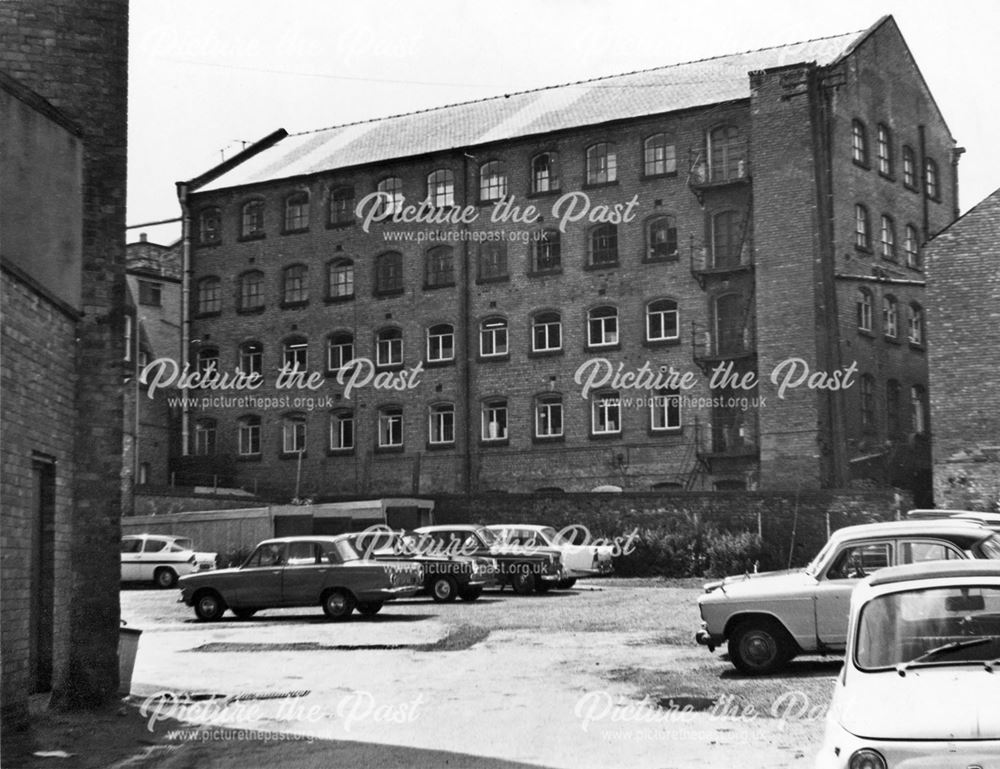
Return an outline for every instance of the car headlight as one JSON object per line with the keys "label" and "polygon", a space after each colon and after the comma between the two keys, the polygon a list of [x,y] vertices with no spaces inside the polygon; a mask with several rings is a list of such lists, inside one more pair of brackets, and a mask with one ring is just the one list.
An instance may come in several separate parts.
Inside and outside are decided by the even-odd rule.
{"label": "car headlight", "polygon": [[885,759],[878,751],[867,748],[863,748],[854,752],[851,756],[848,765],[850,769],[887,769],[887,765]]}

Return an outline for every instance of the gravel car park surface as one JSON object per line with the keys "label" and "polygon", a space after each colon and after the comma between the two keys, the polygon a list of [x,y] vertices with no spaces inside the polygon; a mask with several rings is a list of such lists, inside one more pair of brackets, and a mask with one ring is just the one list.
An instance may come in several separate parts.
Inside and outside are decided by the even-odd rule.
{"label": "gravel car park surface", "polygon": [[[268,610],[245,622],[228,615],[219,623],[200,623],[172,590],[132,589],[122,591],[122,617],[143,632],[131,688],[135,702],[165,690],[172,694],[149,703],[147,711],[214,728],[225,726],[307,736],[436,749],[552,767],[652,767],[811,766],[822,732],[822,720],[840,662],[837,658],[798,658],[783,673],[757,679],[740,676],[718,650],[714,655],[694,642],[702,580],[630,580],[614,578],[579,582],[576,589],[524,597],[489,589],[477,602],[442,605],[425,598],[390,602],[379,615],[338,624],[325,621],[320,609]],[[186,693],[196,696],[185,704],[175,699]]]}

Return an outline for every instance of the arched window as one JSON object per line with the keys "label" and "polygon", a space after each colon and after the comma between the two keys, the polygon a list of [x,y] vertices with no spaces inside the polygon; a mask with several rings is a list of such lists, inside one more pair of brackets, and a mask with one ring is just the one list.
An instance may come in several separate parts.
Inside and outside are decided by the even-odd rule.
{"label": "arched window", "polygon": [[920,250],[920,243],[918,231],[912,224],[906,225],[904,247],[906,255],[907,266],[916,269],[922,269],[922,262]]}
{"label": "arched window", "polygon": [[904,146],[902,151],[903,163],[903,183],[906,188],[917,191],[918,187],[916,169],[916,162],[914,150],[908,146]]}
{"label": "arched window", "polygon": [[676,301],[668,299],[662,299],[650,302],[646,306],[646,341],[653,342],[675,341],[679,339],[679,315]]}
{"label": "arched window", "polygon": [[292,413],[284,416],[282,420],[282,454],[293,454],[304,453],[306,449],[307,431],[307,422],[306,415],[301,413]]}
{"label": "arched window", "polygon": [[198,218],[198,241],[200,245],[211,245],[221,243],[221,213],[219,208],[215,207],[200,210]]}
{"label": "arched window", "polygon": [[246,312],[262,309],[264,305],[264,273],[258,270],[254,270],[243,273],[239,278],[239,310]]}
{"label": "arched window", "polygon": [[862,427],[866,429],[875,429],[875,388],[874,377],[870,374],[866,374],[861,375],[859,387],[860,409]]}
{"label": "arched window", "polygon": [[455,350],[454,343],[455,339],[454,328],[451,324],[438,324],[427,328],[427,362],[432,363],[440,363],[454,360]]}
{"label": "arched window", "polygon": [[296,371],[303,372],[307,370],[308,358],[308,343],[306,338],[302,336],[292,336],[285,340],[283,347],[283,356],[282,360],[283,366],[287,371]]}
{"label": "arched window", "polygon": [[554,438],[563,436],[563,399],[561,394],[555,393],[547,393],[536,398],[535,403],[535,437],[540,438]]}
{"label": "arched window", "polygon": [[532,263],[531,268],[533,272],[553,272],[561,270],[561,245],[560,232],[555,229],[547,229],[537,233],[532,242]]}
{"label": "arched window", "polygon": [[868,159],[867,136],[866,128],[864,123],[857,119],[852,120],[852,158],[855,163],[868,168]]}
{"label": "arched window", "polygon": [[644,151],[644,177],[668,175],[676,173],[676,148],[672,137],[665,133],[657,133],[645,139],[643,147]]}
{"label": "arched window", "polygon": [[238,355],[238,366],[241,372],[245,374],[256,374],[261,375],[263,371],[263,345],[258,341],[245,341],[239,346]]}
{"label": "arched window", "polygon": [[294,232],[306,230],[309,226],[309,193],[305,191],[298,191],[288,196],[285,200],[284,232]]}
{"label": "arched window", "polygon": [[240,234],[242,238],[252,238],[264,236],[264,204],[263,200],[257,199],[245,202],[241,209],[241,225]]}
{"label": "arched window", "polygon": [[709,178],[711,182],[725,182],[744,178],[747,174],[746,151],[739,129],[731,125],[725,125],[714,128],[709,134],[708,148],[709,162]]}
{"label": "arched window", "polygon": [[355,358],[354,336],[349,332],[335,332],[328,337],[327,344],[327,370],[331,372],[338,371]]}
{"label": "arched window", "polygon": [[596,395],[592,401],[592,423],[591,430],[593,435],[602,435],[617,434],[621,432],[621,402],[618,392],[604,392]]}
{"label": "arched window", "polygon": [[913,432],[919,435],[927,432],[927,412],[926,392],[923,386],[919,385],[915,385],[911,387],[911,423],[913,428]]}
{"label": "arched window", "polygon": [[403,409],[399,406],[382,406],[378,412],[378,448],[401,448],[403,444]]}
{"label": "arched window", "polygon": [[402,180],[397,177],[388,177],[378,182],[377,191],[380,195],[378,204],[375,210],[375,216],[381,218],[390,216],[402,210],[404,203]]}
{"label": "arched window", "polygon": [[403,293],[402,255],[397,252],[387,252],[376,257],[375,264],[375,294],[382,295]]}
{"label": "arched window", "polygon": [[442,245],[431,249],[425,255],[425,288],[431,288],[453,286],[455,282],[453,249],[449,246]]}
{"label": "arched window", "polygon": [[241,456],[252,456],[261,454],[261,420],[259,416],[254,415],[242,416],[238,421],[237,434],[238,454]]}
{"label": "arched window", "polygon": [[536,193],[541,193],[557,191],[560,189],[560,184],[557,152],[546,152],[533,157],[531,165],[531,192]]}
{"label": "arched window", "polygon": [[896,246],[895,225],[893,219],[887,215],[881,215],[880,240],[880,249],[882,258],[895,261],[896,259]]}
{"label": "arched window", "polygon": [[403,366],[403,334],[401,329],[394,327],[381,329],[376,335],[376,366],[381,367]]}
{"label": "arched window", "polygon": [[559,351],[562,347],[561,317],[558,312],[548,311],[535,315],[532,321],[532,351],[538,353]]}
{"label": "arched window", "polygon": [[427,199],[433,207],[449,207],[454,205],[454,173],[449,169],[437,169],[427,176]]}
{"label": "arched window", "polygon": [[283,273],[282,301],[284,305],[302,304],[308,301],[307,276],[307,269],[306,265],[296,264],[284,268]]}
{"label": "arched window", "polygon": [[353,186],[342,186],[331,189],[329,203],[329,225],[344,225],[354,223],[354,202],[355,196]]}
{"label": "arched window", "polygon": [[216,314],[221,311],[221,300],[222,296],[221,285],[221,280],[217,277],[211,276],[200,279],[197,284],[197,312],[199,315]]}
{"label": "arched window", "polygon": [[871,245],[870,240],[870,233],[869,216],[867,208],[864,205],[858,204],[855,207],[855,245],[857,249],[866,250],[870,250]]}
{"label": "arched window", "polygon": [[911,303],[909,308],[908,329],[908,339],[911,344],[918,345],[923,345],[924,341],[924,312],[921,306],[916,303]]}
{"label": "arched window", "polygon": [[737,355],[747,352],[749,348],[748,340],[746,336],[745,301],[744,296],[738,293],[727,293],[716,297],[712,303],[713,311],[715,352],[720,355]]}
{"label": "arched window", "polygon": [[197,353],[196,358],[196,367],[199,374],[203,376],[219,372],[219,351],[215,346],[202,347]]}
{"label": "arched window", "polygon": [[200,418],[195,421],[194,440],[194,453],[198,456],[212,456],[216,454],[217,422],[214,418],[206,418]]}
{"label": "arched window", "polygon": [[857,322],[858,330],[868,332],[872,332],[873,312],[872,292],[865,288],[860,288],[857,292]]}
{"label": "arched window", "polygon": [[508,327],[506,319],[498,317],[484,319],[480,326],[480,356],[484,358],[506,356],[508,352]]}
{"label": "arched window", "polygon": [[485,282],[504,279],[508,277],[507,253],[506,242],[498,240],[490,240],[481,242],[479,247],[478,260],[478,280]]}
{"label": "arched window", "polygon": [[438,445],[453,444],[455,440],[455,409],[452,403],[434,404],[429,409],[428,422],[428,437],[430,445]]}
{"label": "arched window", "polygon": [[503,162],[499,160],[491,160],[482,164],[479,171],[479,197],[481,202],[490,202],[500,200],[506,196],[508,187],[507,177]]}
{"label": "arched window", "polygon": [[741,224],[741,218],[739,212],[732,210],[717,212],[712,218],[712,245],[713,267],[720,268],[738,266],[741,262],[742,249]]}
{"label": "arched window", "polygon": [[482,412],[482,424],[481,437],[484,442],[508,440],[508,403],[506,398],[494,398],[483,401]]}
{"label": "arched window", "polygon": [[329,262],[327,277],[327,298],[332,299],[348,299],[354,296],[355,280],[355,269],[353,261],[348,258],[340,258]]}
{"label": "arched window", "polygon": [[617,308],[610,306],[601,306],[590,310],[588,314],[588,347],[604,347],[617,345],[619,341],[618,318]]}
{"label": "arched window", "polygon": [[877,167],[880,174],[887,177],[892,177],[892,149],[891,130],[884,124],[880,123],[877,127],[877,143],[876,147],[877,153]]}
{"label": "arched window", "polygon": [[895,339],[898,335],[898,311],[896,299],[891,295],[885,295],[883,299],[882,328],[884,336]]}
{"label": "arched window", "polygon": [[590,266],[615,266],[618,262],[618,233],[617,226],[613,224],[602,224],[591,229],[588,240],[590,261]]}
{"label": "arched window", "polygon": [[935,200],[939,200],[940,196],[938,169],[937,162],[930,158],[926,158],[924,170],[925,178],[925,189],[927,197]]}
{"label": "arched window", "polygon": [[586,184],[591,185],[600,185],[615,182],[617,178],[617,165],[616,148],[614,144],[609,142],[601,142],[588,147],[586,151]]}
{"label": "arched window", "polygon": [[647,224],[647,260],[676,260],[678,256],[678,238],[675,218],[671,215],[664,215],[651,219]]}
{"label": "arched window", "polygon": [[329,450],[334,451],[351,451],[355,445],[355,429],[354,412],[349,409],[339,409],[332,412],[330,416],[329,435]]}

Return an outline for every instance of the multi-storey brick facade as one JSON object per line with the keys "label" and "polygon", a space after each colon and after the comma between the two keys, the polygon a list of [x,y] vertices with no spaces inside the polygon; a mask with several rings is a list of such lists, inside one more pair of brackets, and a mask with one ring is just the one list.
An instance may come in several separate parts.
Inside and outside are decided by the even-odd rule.
{"label": "multi-storey brick facade", "polygon": [[120,496],[123,353],[125,323],[124,230],[126,157],[127,1],[40,0],[36,2],[16,1],[0,4],[0,59],[10,106],[19,102],[37,115],[30,122],[4,108],[3,241],[3,471],[2,614],[3,672],[2,705],[4,729],[25,722],[28,694],[52,690],[52,704],[67,707],[95,706],[116,696],[118,673]]}
{"label": "multi-storey brick facade", "polygon": [[[927,389],[923,344],[905,345],[903,313],[892,336],[875,321],[858,330],[856,288],[867,285],[878,301],[891,290],[900,309],[917,301],[924,282],[916,254],[907,266],[902,228],[912,220],[923,240],[954,217],[953,141],[891,17],[864,32],[290,136],[279,131],[203,177],[180,185],[191,268],[188,340],[192,367],[260,370],[265,384],[241,403],[238,392],[191,390],[202,401],[185,419],[188,449],[244,486],[254,483],[307,495],[558,489],[577,492],[608,484],[628,489],[844,487],[856,479],[915,486],[920,449],[903,453],[906,418],[885,408],[884,382]],[[816,372],[853,373],[844,392],[798,387],[779,393],[770,373],[794,357]],[[374,221],[366,226],[366,195],[401,193],[405,207],[429,200],[436,222]],[[884,214],[898,223],[896,251],[878,254],[879,232],[855,247],[855,206],[866,206],[877,228]],[[919,169],[915,193],[903,188],[903,144],[941,169],[931,195]],[[319,376],[315,392],[275,389],[281,363],[297,361]],[[644,389],[609,375],[624,372],[689,374],[681,389]],[[386,387],[345,388],[346,357],[370,359]],[[854,124],[863,126],[870,163],[851,159]],[[749,387],[709,387],[720,366]],[[527,223],[495,200],[502,196],[521,213],[531,204],[538,214]],[[585,196],[586,216],[561,224],[562,215]],[[579,380],[607,371],[609,376],[588,391]],[[896,171],[875,168],[877,145]],[[397,391],[412,375],[419,365],[418,385]]]}
{"label": "multi-storey brick facade", "polygon": [[931,414],[934,427],[934,500],[940,507],[992,511],[1000,511],[1000,393],[995,385],[1000,364],[1000,348],[991,342],[996,332],[991,313],[1000,301],[1000,194],[998,189],[934,239],[927,248],[927,268],[930,282],[927,294],[928,316],[937,336],[948,339],[947,344],[933,345],[930,352]]}

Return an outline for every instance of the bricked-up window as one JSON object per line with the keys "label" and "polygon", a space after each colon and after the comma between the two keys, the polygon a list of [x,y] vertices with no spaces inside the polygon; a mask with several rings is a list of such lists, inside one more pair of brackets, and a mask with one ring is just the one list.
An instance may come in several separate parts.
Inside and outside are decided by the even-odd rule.
{"label": "bricked-up window", "polygon": [[561,240],[559,230],[547,229],[537,233],[532,242],[532,263],[531,267],[533,272],[555,272],[561,270]]}
{"label": "bricked-up window", "polygon": [[653,342],[675,341],[679,339],[679,316],[677,303],[669,299],[662,299],[648,303],[646,307],[646,341]]}
{"label": "bricked-up window", "polygon": [[309,194],[306,190],[290,194],[285,200],[284,217],[284,231],[289,232],[303,231],[309,228]]}
{"label": "bricked-up window", "polygon": [[453,249],[448,246],[439,246],[429,250],[425,256],[425,288],[431,288],[453,286],[455,282]]}
{"label": "bricked-up window", "polygon": [[880,251],[882,258],[894,261],[896,260],[896,244],[895,225],[893,219],[887,215],[882,215],[880,223]]}
{"label": "bricked-up window", "polygon": [[591,230],[588,238],[590,262],[590,266],[613,266],[618,264],[618,233],[617,226],[613,224],[603,224],[595,227]]}
{"label": "bricked-up window", "polygon": [[246,374],[263,374],[263,345],[258,340],[244,342],[240,345],[238,351],[238,367],[240,371]]}
{"label": "bricked-up window", "polygon": [[870,238],[870,223],[868,210],[864,205],[858,204],[855,207],[855,248],[862,250],[870,250],[871,245]]}
{"label": "bricked-up window", "polygon": [[214,276],[200,279],[197,284],[197,312],[199,315],[216,314],[221,311],[221,303],[222,295],[221,282],[219,278]]}
{"label": "bricked-up window", "polygon": [[873,312],[873,298],[871,292],[864,288],[858,289],[856,301],[857,305],[857,322],[858,330],[868,332],[872,332]]}
{"label": "bricked-up window", "polygon": [[506,319],[493,317],[482,321],[480,328],[480,356],[484,358],[506,356],[508,352],[508,325]]}
{"label": "bricked-up window", "polygon": [[911,344],[918,345],[923,345],[924,341],[924,312],[921,306],[916,303],[911,303],[909,307],[908,328],[908,339]]}
{"label": "bricked-up window", "polygon": [[556,312],[543,312],[534,316],[532,323],[532,351],[539,353],[559,351],[562,347],[562,334],[561,315]]}
{"label": "bricked-up window", "polygon": [[355,269],[353,261],[347,258],[332,260],[328,265],[327,278],[327,298],[332,299],[347,299],[354,296],[355,274]]}
{"label": "bricked-up window", "polygon": [[308,301],[307,282],[307,266],[299,264],[286,267],[283,271],[282,302],[286,305],[300,304]]}
{"label": "bricked-up window", "polygon": [[557,152],[546,152],[533,157],[531,165],[531,192],[536,193],[542,193],[560,190],[559,166],[559,157]]}
{"label": "bricked-up window", "polygon": [[907,266],[916,269],[922,269],[919,234],[915,226],[908,224],[905,231],[904,250],[905,250]]}
{"label": "bricked-up window", "polygon": [[221,214],[219,208],[213,207],[201,210],[198,219],[198,242],[202,245],[211,245],[221,243]]}
{"label": "bricked-up window", "polygon": [[650,407],[650,429],[654,432],[674,431],[682,428],[680,390],[675,388],[664,388],[657,391],[651,400]]}
{"label": "bricked-up window", "polygon": [[481,202],[497,201],[507,196],[508,182],[504,164],[501,160],[491,160],[482,164],[479,170],[479,198]]}
{"label": "bricked-up window", "polygon": [[264,202],[258,199],[249,201],[244,204],[241,209],[241,219],[240,234],[242,238],[250,238],[259,237],[264,235]]}
{"label": "bricked-up window", "polygon": [[617,434],[621,432],[621,401],[617,392],[607,392],[596,395],[592,402],[592,434],[597,435]]}
{"label": "bricked-up window", "polygon": [[449,207],[455,205],[454,192],[454,173],[449,169],[437,169],[427,176],[427,199],[433,207]]}
{"label": "bricked-up window", "polygon": [[402,255],[397,252],[387,252],[376,257],[375,264],[375,291],[376,295],[403,293],[403,282]]}
{"label": "bricked-up window", "polygon": [[891,338],[896,338],[898,334],[898,309],[896,299],[891,295],[887,295],[883,297],[882,318],[882,329],[885,336]]}
{"label": "bricked-up window", "polygon": [[913,432],[919,435],[927,432],[927,405],[926,392],[923,386],[919,385],[915,385],[911,387],[910,395],[911,413],[911,424],[913,428]]}
{"label": "bricked-up window", "polygon": [[731,125],[717,126],[708,134],[709,182],[723,182],[746,178],[747,174],[746,147],[738,128]]}
{"label": "bricked-up window", "polygon": [[648,177],[672,174],[676,173],[676,150],[673,137],[665,133],[657,133],[645,139],[643,147],[644,151],[644,175]]}
{"label": "bricked-up window", "polygon": [[304,453],[306,449],[307,429],[307,420],[305,415],[300,413],[286,414],[282,420],[282,453],[287,454]]}
{"label": "bricked-up window", "polygon": [[552,393],[536,397],[535,414],[535,434],[537,438],[554,438],[563,436],[563,400],[561,395]]}
{"label": "bricked-up window", "polygon": [[712,255],[712,267],[717,268],[726,268],[739,266],[741,262],[742,251],[741,214],[733,209],[716,213],[712,217],[711,237]]}
{"label": "bricked-up window", "polygon": [[397,177],[387,177],[379,182],[377,186],[377,192],[380,193],[378,203],[375,209],[375,216],[380,218],[389,217],[403,209],[404,200],[402,180]]}
{"label": "bricked-up window", "polygon": [[162,284],[153,281],[139,280],[138,282],[139,304],[149,306],[162,306]]}
{"label": "bricked-up window", "polygon": [[859,384],[860,410],[862,427],[867,430],[875,429],[875,384],[873,376],[866,373],[861,376]]}
{"label": "bricked-up window", "polygon": [[352,450],[355,444],[354,427],[354,412],[348,409],[342,409],[331,412],[329,428],[329,450],[334,451],[343,451]]}
{"label": "bricked-up window", "polygon": [[588,314],[588,347],[602,347],[613,346],[619,344],[618,315],[617,307],[604,306],[591,309]]}
{"label": "bricked-up window", "polygon": [[307,370],[308,358],[308,343],[305,337],[299,336],[294,336],[285,340],[283,347],[283,355],[282,359],[283,367],[288,371],[296,371],[303,372]]}
{"label": "bricked-up window", "polygon": [[213,347],[204,347],[199,350],[196,356],[196,365],[198,373],[204,376],[219,371],[219,352],[217,348]]}
{"label": "bricked-up window", "polygon": [[896,379],[889,379],[886,384],[886,412],[887,428],[889,437],[897,436],[901,431],[901,385]]}
{"label": "bricked-up window", "polygon": [[401,366],[403,362],[403,335],[401,329],[393,327],[381,329],[376,335],[376,366],[381,367]]}
{"label": "bricked-up window", "polygon": [[429,413],[429,423],[428,427],[429,443],[435,445],[453,444],[455,440],[455,409],[453,404],[449,403],[431,405]]}
{"label": "bricked-up window", "polygon": [[617,180],[617,163],[616,148],[613,143],[601,142],[586,149],[586,185],[599,185],[612,183]]}
{"label": "bricked-up window", "polygon": [[354,219],[355,195],[353,186],[340,186],[331,190],[329,201],[329,224],[334,225],[344,225],[353,223]]}
{"label": "bricked-up window", "polygon": [[198,456],[212,456],[216,454],[217,438],[217,423],[215,419],[209,418],[201,418],[196,420],[194,434],[194,453]]}
{"label": "bricked-up window", "polygon": [[671,214],[652,218],[647,224],[647,245],[646,256],[647,260],[676,260],[678,256],[678,239],[675,219]]}
{"label": "bricked-up window", "polygon": [[264,274],[260,271],[254,270],[242,274],[239,278],[239,310],[244,311],[253,311],[264,307]]}
{"label": "bricked-up window", "polygon": [[478,271],[477,280],[485,282],[504,279],[508,277],[507,247],[505,241],[494,240],[482,242],[479,247],[478,260]]}
{"label": "bricked-up window", "polygon": [[238,452],[240,456],[252,456],[261,454],[261,420],[259,416],[249,415],[240,418],[238,421]]}
{"label": "bricked-up window", "polygon": [[892,142],[890,129],[885,125],[880,123],[877,127],[876,141],[877,163],[877,167],[880,174],[887,177],[891,177],[893,172],[892,165]]}
{"label": "bricked-up window", "polygon": [[398,406],[385,406],[378,409],[378,448],[398,448],[403,446],[403,408]]}
{"label": "bricked-up window", "polygon": [[924,168],[925,190],[927,197],[936,200],[940,200],[940,194],[938,168],[936,161],[930,158],[926,158]]}
{"label": "bricked-up window", "polygon": [[916,162],[914,150],[909,146],[904,146],[902,151],[903,163],[903,183],[905,187],[914,191],[918,190],[918,185],[916,171]]}
{"label": "bricked-up window", "polygon": [[868,155],[867,134],[866,125],[861,121],[856,119],[852,121],[852,159],[857,164],[868,168]]}
{"label": "bricked-up window", "polygon": [[481,434],[483,442],[508,440],[508,404],[506,399],[491,399],[484,402],[482,409],[482,429]]}
{"label": "bricked-up window", "polygon": [[454,326],[450,324],[437,324],[427,329],[427,362],[432,363],[437,363],[453,361],[455,354],[455,341]]}
{"label": "bricked-up window", "polygon": [[331,372],[337,372],[355,357],[354,335],[349,332],[336,332],[327,337],[327,370]]}

